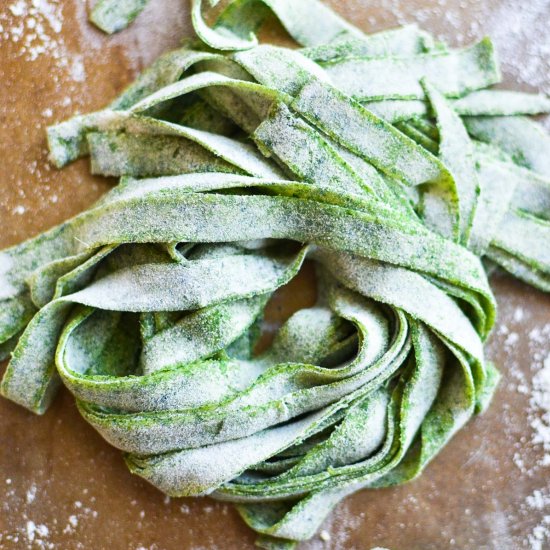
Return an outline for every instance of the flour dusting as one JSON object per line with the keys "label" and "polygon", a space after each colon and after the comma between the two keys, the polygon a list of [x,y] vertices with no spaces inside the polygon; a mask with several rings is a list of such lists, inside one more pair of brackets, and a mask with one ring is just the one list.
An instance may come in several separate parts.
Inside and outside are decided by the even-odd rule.
{"label": "flour dusting", "polygon": [[63,13],[63,3],[59,0],[17,0],[9,5],[5,11],[0,11],[0,44],[9,41],[16,46],[15,55],[29,62],[39,61],[43,56],[54,61],[57,68],[63,70],[75,82],[84,82],[86,74],[82,55],[69,51],[62,34],[64,22]]}
{"label": "flour dusting", "polygon": [[[528,334],[519,334],[514,331],[515,323],[521,323],[528,319],[528,312],[521,305],[509,312],[510,326],[502,325],[498,328],[497,334],[504,343],[504,350],[509,358],[509,364],[505,366],[508,380],[508,389],[524,396],[527,400],[527,405],[524,411],[526,430],[519,439],[513,443],[513,462],[524,477],[528,479],[548,479],[549,475],[547,470],[550,466],[550,355],[549,351],[550,333],[550,323],[536,323]],[[550,539],[550,483],[536,489],[523,500],[517,512],[508,518],[509,523],[524,521],[528,522],[522,544],[530,550],[543,550]],[[522,369],[517,359],[518,355],[516,347],[523,339],[529,361],[529,373]],[[503,305],[507,310],[509,305],[506,299]],[[505,418],[504,420],[505,430],[509,429]],[[525,355],[521,354],[522,362]]]}
{"label": "flour dusting", "polygon": [[47,55],[56,59],[63,64],[67,64],[65,44],[61,33],[63,26],[63,20],[61,4],[58,0],[19,0],[9,5],[7,11],[0,15],[0,21],[2,25],[2,40],[11,41],[19,46],[18,54],[31,62],[43,55]]}

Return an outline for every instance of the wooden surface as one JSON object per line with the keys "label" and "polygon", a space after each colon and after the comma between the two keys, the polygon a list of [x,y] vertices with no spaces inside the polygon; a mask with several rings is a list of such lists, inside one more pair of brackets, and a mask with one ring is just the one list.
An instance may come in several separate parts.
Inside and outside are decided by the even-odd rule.
{"label": "wooden surface", "polygon": [[[330,541],[315,540],[303,545],[304,549],[366,549],[380,545],[395,550],[548,548],[548,541],[533,547],[548,510],[532,499],[548,490],[548,466],[543,466],[543,451],[531,426],[538,413],[533,403],[532,379],[544,358],[550,353],[550,297],[502,275],[492,279],[500,306],[499,325],[489,343],[489,354],[503,372],[503,379],[490,410],[460,432],[417,482],[395,489],[363,492],[343,502],[325,525]],[[153,0],[133,27],[111,39],[87,25],[84,0],[44,0],[50,19],[36,12],[33,19],[44,22],[42,35],[26,43],[27,29],[18,34],[20,6],[31,5],[31,0],[1,1],[0,6],[0,160],[0,248],[12,245],[81,211],[107,189],[111,182],[89,176],[85,160],[58,172],[47,164],[43,127],[79,111],[84,112],[104,106],[134,76],[135,72],[190,33],[187,3],[182,0]],[[230,506],[205,499],[168,499],[127,471],[119,454],[79,417],[70,394],[64,391],[44,417],[37,417],[5,400],[0,401],[0,548],[208,550],[253,548],[254,538]],[[550,47],[548,32],[536,32],[535,26],[550,24],[550,6],[547,1],[523,3],[511,0],[453,0],[445,1],[352,0],[328,2],[350,20],[369,32],[414,19],[456,45],[495,31],[502,46],[506,83],[515,89],[530,89],[525,80],[550,88],[547,64],[531,76],[524,70],[533,64],[532,57],[518,64],[517,48],[538,52],[529,41],[546,41],[546,52]],[[282,319],[294,308],[310,304],[314,298],[311,273],[307,273],[284,290],[270,306],[271,320]],[[283,36],[277,26],[264,33],[265,37]],[[55,32],[56,21],[62,21],[61,32]],[[47,44],[43,53],[32,45]]]}

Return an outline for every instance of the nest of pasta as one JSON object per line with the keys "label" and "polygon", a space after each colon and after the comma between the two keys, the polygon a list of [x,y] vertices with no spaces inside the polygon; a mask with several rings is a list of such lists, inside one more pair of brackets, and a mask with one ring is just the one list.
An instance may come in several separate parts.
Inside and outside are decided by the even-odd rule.
{"label": "nest of pasta", "polygon": [[[47,130],[52,161],[59,167],[88,154],[94,174],[120,177],[120,182],[89,210],[35,238],[0,253],[0,355],[11,358],[2,383],[3,395],[39,414],[46,410],[61,382],[75,395],[80,413],[107,441],[124,451],[128,468],[171,496],[207,495],[236,502],[245,521],[262,536],[260,545],[287,547],[312,536],[336,502],[360,488],[385,487],[413,480],[463,424],[488,405],[499,374],[484,357],[483,344],[495,321],[495,306],[486,271],[497,266],[544,291],[550,290],[550,138],[528,115],[548,112],[550,101],[543,96],[489,89],[501,79],[490,40],[454,51],[413,26],[366,36],[315,0],[231,2],[211,28],[202,20],[201,1],[193,2],[193,21],[199,40],[162,56],[105,110],[73,118]],[[314,262],[318,287],[317,304],[297,311],[283,324],[268,349],[256,353],[265,306],[273,294],[296,276],[305,261]],[[253,33],[271,9],[302,48],[292,49],[258,44]],[[103,2],[95,14],[105,30],[117,30],[134,17],[145,2]]]}

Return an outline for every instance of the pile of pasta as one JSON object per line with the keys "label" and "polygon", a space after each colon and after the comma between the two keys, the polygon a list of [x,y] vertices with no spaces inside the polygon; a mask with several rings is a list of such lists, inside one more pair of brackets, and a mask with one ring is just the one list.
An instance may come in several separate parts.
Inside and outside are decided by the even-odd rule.
{"label": "pile of pasta", "polygon": [[[74,395],[81,415],[110,443],[123,451],[129,469],[171,496],[207,496],[233,502],[264,548],[288,548],[313,536],[333,506],[358,489],[387,487],[414,479],[458,430],[488,405],[500,375],[484,357],[483,345],[495,321],[495,303],[486,272],[496,266],[543,291],[550,291],[550,138],[538,123],[526,117],[550,111],[546,96],[491,89],[501,78],[490,39],[454,51],[413,25],[369,35],[347,23],[318,0],[237,0],[228,3],[209,27],[200,0],[192,2],[192,19],[198,38],[162,56],[104,110],[59,123],[47,130],[52,163],[59,167],[88,154],[93,174],[119,177],[121,181],[88,210],[43,234],[0,253],[0,355],[10,360],[1,385],[2,395],[37,413],[44,413],[62,383]],[[283,324],[266,350],[256,353],[265,305],[276,291],[296,276],[306,260],[315,264],[318,298],[314,307],[298,310]],[[106,30],[119,30],[137,14],[144,1],[101,1],[94,16]],[[295,49],[259,44],[254,33],[272,13],[301,46]]]}

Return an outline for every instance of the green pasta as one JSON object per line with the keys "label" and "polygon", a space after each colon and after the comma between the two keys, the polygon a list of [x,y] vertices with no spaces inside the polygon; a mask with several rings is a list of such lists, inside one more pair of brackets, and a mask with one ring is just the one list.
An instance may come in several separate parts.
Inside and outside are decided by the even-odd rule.
{"label": "green pasta", "polygon": [[[93,174],[120,177],[119,183],[88,210],[34,238],[0,252],[0,359],[11,357],[0,388],[4,396],[39,414],[45,412],[62,383],[75,397],[79,412],[107,441],[124,452],[129,469],[171,496],[207,495],[235,503],[245,522],[260,535],[257,543],[264,548],[289,548],[313,536],[335,504],[358,489],[393,486],[414,479],[459,429],[488,406],[500,374],[484,356],[483,345],[495,322],[496,306],[482,261],[486,258],[530,285],[550,292],[550,137],[528,115],[550,112],[550,100],[545,96],[489,89],[501,76],[489,38],[461,51],[451,50],[413,25],[366,36],[317,0],[231,0],[211,27],[205,22],[201,0],[191,1],[191,15],[200,42],[164,54],[104,110],[75,117],[47,129],[51,160],[58,168],[88,154]],[[259,354],[256,350],[265,306],[274,293],[297,275],[306,260],[315,263],[318,286],[318,303],[293,314],[276,333],[273,343]],[[106,32],[118,31],[134,19],[147,2],[99,1],[91,19]],[[259,44],[255,34],[271,11],[302,48],[292,49]]]}
{"label": "green pasta", "polygon": [[98,0],[93,9],[90,15],[90,20],[100,29],[109,34],[117,32],[127,27],[141,12],[145,7],[149,0]]}

